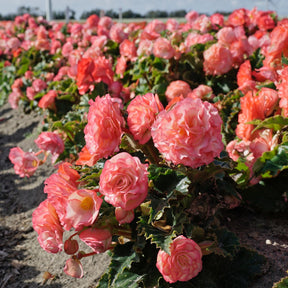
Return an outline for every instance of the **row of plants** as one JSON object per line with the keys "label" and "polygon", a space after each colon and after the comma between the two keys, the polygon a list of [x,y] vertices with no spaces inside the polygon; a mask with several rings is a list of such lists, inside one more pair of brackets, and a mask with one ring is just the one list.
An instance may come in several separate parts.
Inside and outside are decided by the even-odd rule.
{"label": "row of plants", "polygon": [[[219,13],[208,16],[189,11],[184,24],[170,18],[166,23],[156,20],[138,23],[115,23],[108,17],[90,16],[85,23],[49,23],[40,17],[36,19],[27,14],[1,24],[0,37],[1,78],[0,83],[1,105],[8,101],[13,109],[22,109],[26,114],[34,110],[44,115],[43,130],[35,141],[39,151],[27,152],[18,147],[11,149],[9,156],[19,177],[31,177],[50,157],[57,171],[46,179],[44,191],[48,197],[33,212],[32,222],[42,248],[50,253],[67,253],[65,273],[78,279],[84,276],[85,258],[106,251],[112,256],[110,266],[96,287],[248,287],[255,278],[261,274],[266,260],[263,256],[241,244],[235,234],[225,228],[221,223],[223,212],[246,204],[265,212],[287,212],[287,191],[286,187],[288,160],[287,119],[288,107],[287,78],[288,19],[278,20],[274,11],[260,11],[237,9],[226,19]],[[87,251],[79,251],[79,241],[87,243]],[[286,277],[273,287],[285,287]]]}

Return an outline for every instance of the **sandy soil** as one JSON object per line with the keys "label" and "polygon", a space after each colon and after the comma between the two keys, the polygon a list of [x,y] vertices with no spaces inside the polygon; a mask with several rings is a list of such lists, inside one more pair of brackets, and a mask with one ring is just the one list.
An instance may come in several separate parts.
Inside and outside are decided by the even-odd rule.
{"label": "sandy soil", "polygon": [[[41,129],[41,122],[42,116],[34,113],[25,116],[22,111],[12,110],[8,104],[0,108],[0,288],[22,288],[47,287],[51,288],[74,287],[83,288],[94,287],[98,280],[109,264],[109,258],[107,254],[94,256],[83,260],[85,274],[83,279],[72,279],[62,271],[67,258],[66,254],[53,255],[46,252],[38,245],[37,236],[32,227],[31,218],[32,212],[46,197],[43,191],[43,181],[55,171],[49,161],[38,169],[35,175],[29,178],[21,178],[14,173],[13,167],[8,158],[9,150],[17,145],[25,151],[32,149],[37,150],[34,141]],[[242,244],[252,247],[268,258],[266,273],[253,284],[250,288],[271,288],[274,282],[287,275],[285,271],[288,269],[288,217],[279,217],[263,215],[258,215],[250,210],[237,209],[225,215],[225,221],[227,226],[238,235]],[[46,270],[57,277],[43,285],[43,274]]]}

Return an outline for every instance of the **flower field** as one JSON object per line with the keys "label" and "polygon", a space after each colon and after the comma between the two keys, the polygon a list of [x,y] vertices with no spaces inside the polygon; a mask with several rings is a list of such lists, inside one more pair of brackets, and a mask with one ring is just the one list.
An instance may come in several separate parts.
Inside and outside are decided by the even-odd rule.
{"label": "flower field", "polygon": [[[10,147],[8,157],[18,177],[33,181],[46,166],[51,173],[44,175],[43,199],[31,215],[32,226],[38,237],[34,243],[63,265],[63,277],[73,277],[85,284],[85,262],[90,261],[90,266],[99,265],[92,257],[108,254],[107,267],[93,287],[250,287],[269,270],[269,262],[263,253],[240,240],[241,231],[237,231],[231,219],[239,213],[276,217],[284,226],[287,215],[287,187],[288,147],[287,136],[288,96],[286,85],[288,74],[288,19],[279,20],[274,11],[251,10],[237,9],[226,19],[219,13],[208,16],[192,11],[187,14],[182,24],[171,18],[166,22],[117,23],[108,17],[90,16],[85,23],[49,23],[40,17],[36,19],[28,15],[19,16],[12,22],[2,22],[0,28],[0,102],[24,114],[36,113],[41,121],[33,146],[25,149],[20,146]],[[282,275],[267,286],[275,288],[288,287],[288,278]],[[58,281],[55,275],[43,270],[45,284]],[[288,248],[284,237],[283,244],[273,243],[268,239],[260,239],[268,245]],[[251,238],[259,237],[255,231]]]}

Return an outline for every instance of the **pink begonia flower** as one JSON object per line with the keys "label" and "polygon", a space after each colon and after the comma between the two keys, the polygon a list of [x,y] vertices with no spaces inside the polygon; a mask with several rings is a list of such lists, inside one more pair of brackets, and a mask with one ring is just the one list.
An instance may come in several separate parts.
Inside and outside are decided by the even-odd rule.
{"label": "pink begonia flower", "polygon": [[24,152],[21,148],[17,147],[15,147],[10,149],[9,156],[10,161],[14,164],[14,169],[16,174],[17,174],[21,177],[29,177],[33,175],[37,169],[39,164],[39,160],[35,154],[34,152]]}
{"label": "pink begonia flower", "polygon": [[144,56],[142,55],[148,56],[152,54],[153,48],[153,43],[152,41],[147,39],[142,39],[144,40],[140,40],[137,51],[137,56]]}
{"label": "pink begonia flower", "polygon": [[70,223],[66,223],[65,221],[67,202],[68,197],[75,191],[78,189],[78,181],[80,177],[79,173],[70,167],[73,164],[65,162],[60,164],[57,172],[53,174],[46,179],[44,183],[45,184],[44,191],[47,195],[47,198],[51,204],[55,207],[61,223],[64,229],[69,230],[71,226],[70,227]]}
{"label": "pink begonia flower", "polygon": [[97,254],[102,253],[109,249],[111,246],[112,238],[112,234],[109,228],[88,228],[79,234],[79,238],[87,245],[93,249],[93,251],[97,253]]}
{"label": "pink begonia flower", "polygon": [[216,36],[220,44],[229,46],[231,43],[237,40],[234,29],[231,27],[223,27],[217,32]]}
{"label": "pink begonia flower", "polygon": [[140,162],[139,158],[133,157],[127,152],[121,152],[105,162],[104,167],[100,176],[100,181],[99,183],[100,191],[105,197],[105,201],[116,207],[120,207],[125,210],[131,210],[139,206],[146,198],[148,191],[148,178],[147,165]]}
{"label": "pink begonia flower", "polygon": [[47,88],[47,86],[46,82],[41,79],[36,79],[32,82],[32,86],[35,92],[37,93]]}
{"label": "pink begonia flower", "polygon": [[160,37],[154,42],[153,49],[153,53],[156,57],[165,59],[169,59],[173,58],[175,54],[175,50],[172,45],[170,41],[170,40],[167,39],[162,37]]}
{"label": "pink begonia flower", "polygon": [[127,60],[125,56],[121,56],[117,58],[117,61],[115,69],[115,73],[119,75],[121,79],[124,77],[124,74],[126,70],[127,66]]}
{"label": "pink begonia flower", "polygon": [[181,101],[176,103],[171,110],[160,112],[153,125],[151,131],[152,137],[155,145],[167,161],[170,161],[176,165],[181,164],[195,168],[211,163],[215,157],[219,156],[224,146],[222,142],[221,129],[222,120],[216,108],[208,102],[204,102],[199,99],[186,98]]}
{"label": "pink begonia flower", "polygon": [[82,190],[77,190],[68,196],[67,201],[66,214],[64,220],[66,224],[66,228],[69,229],[69,224],[71,229],[72,227],[78,230],[85,226],[89,226],[93,224],[98,217],[100,208],[103,201],[100,197],[99,198],[94,190],[80,189]]}
{"label": "pink begonia flower", "polygon": [[187,96],[187,97],[191,98],[195,98],[204,99],[202,98],[206,97],[210,99],[211,99],[216,95],[213,95],[213,91],[211,87],[206,85],[201,84],[190,92]]}
{"label": "pink begonia flower", "polygon": [[188,23],[193,23],[199,16],[198,12],[197,12],[193,10],[189,11],[185,16],[185,18]]}
{"label": "pink begonia flower", "polygon": [[50,90],[47,94],[43,95],[39,102],[38,101],[38,106],[43,109],[48,109],[46,108],[56,111],[56,109],[55,100],[57,96],[57,92],[54,90]]}
{"label": "pink begonia flower", "polygon": [[66,274],[69,276],[76,278],[82,278],[84,273],[83,271],[83,267],[80,261],[76,258],[73,258],[73,257],[69,259],[66,262],[64,269],[65,274]]}
{"label": "pink begonia flower", "polygon": [[204,57],[203,68],[205,72],[206,75],[221,75],[226,73],[230,70],[231,70],[233,63],[233,58],[231,53],[229,49],[223,46],[218,43],[216,43],[211,46],[211,47],[204,51],[203,56]]}
{"label": "pink begonia flower", "polygon": [[60,154],[64,151],[64,143],[62,139],[57,133],[51,132],[42,132],[37,138],[34,142],[35,142],[39,149],[47,151],[54,155],[55,154],[59,155]]}
{"label": "pink begonia flower", "polygon": [[120,226],[121,224],[130,223],[134,220],[134,211],[132,210],[125,210],[120,207],[116,207],[115,210],[115,214],[116,220],[119,222]]}
{"label": "pink begonia flower", "polygon": [[166,24],[163,22],[157,19],[154,19],[148,23],[142,31],[140,38],[142,40],[146,39],[150,40],[154,40],[161,36],[160,33],[166,29]]}
{"label": "pink begonia flower", "polygon": [[170,246],[170,255],[163,250],[159,250],[157,257],[157,261],[156,266],[162,275],[165,281],[172,283],[179,281],[188,281],[193,278],[197,276],[202,269],[202,253],[201,249],[196,242],[191,239],[185,237],[182,235],[174,239]]}
{"label": "pink begonia flower", "polygon": [[52,253],[57,253],[62,251],[63,245],[63,229],[60,224],[58,216],[55,209],[48,199],[46,199],[33,211],[32,216],[32,222],[34,230],[38,233],[38,240],[42,248],[46,251]]}
{"label": "pink begonia flower", "polygon": [[182,95],[185,99],[189,93],[193,91],[192,90],[187,82],[180,80],[175,80],[177,81],[172,81],[168,86],[165,92],[165,95],[168,102],[172,100],[173,98],[178,97]]}
{"label": "pink begonia flower", "polygon": [[123,23],[115,23],[110,29],[109,35],[112,40],[120,44],[122,41],[128,38],[128,34],[125,31],[125,27],[126,29],[127,24]]}
{"label": "pink begonia flower", "polygon": [[86,165],[91,167],[95,165],[99,159],[98,159],[97,155],[96,157],[89,152],[86,145],[81,149],[81,150],[78,155],[79,155],[79,157],[77,161],[74,163],[77,165]]}
{"label": "pink begonia flower", "polygon": [[21,44],[20,40],[16,37],[14,37],[10,38],[7,42],[7,47],[12,50],[15,50],[21,46]]}
{"label": "pink begonia flower", "polygon": [[67,42],[63,45],[62,50],[62,54],[64,57],[68,57],[69,55],[73,50],[73,44],[71,42]]}
{"label": "pink begonia flower", "polygon": [[160,111],[164,110],[162,103],[161,103],[157,94],[155,95],[151,93],[148,93],[144,95],[139,95],[134,98],[129,104],[127,109],[128,115],[127,120],[130,132],[131,132],[135,140],[139,141],[140,144],[144,144],[150,140],[151,136],[151,127],[154,122],[157,115]]}
{"label": "pink begonia flower", "polygon": [[136,47],[134,42],[127,39],[125,39],[119,46],[120,51],[120,55],[123,56],[124,56],[128,59],[132,61],[136,59],[137,56],[136,51]]}
{"label": "pink begonia flower", "polygon": [[224,26],[224,20],[225,20],[223,15],[219,13],[215,13],[210,16],[210,22],[211,20],[212,27],[214,30],[218,30],[219,29],[219,25],[220,27]]}
{"label": "pink begonia flower", "polygon": [[32,101],[37,93],[35,91],[33,87],[27,87],[26,90],[26,95],[28,99]]}
{"label": "pink begonia flower", "polygon": [[21,93],[12,91],[13,92],[9,94],[8,101],[12,109],[16,109],[18,108],[18,104],[21,97]]}
{"label": "pink begonia flower", "polygon": [[181,50],[182,51],[186,53],[189,53],[191,50],[191,46],[195,45],[196,44],[204,44],[209,41],[213,41],[214,39],[214,38],[211,34],[207,33],[202,35],[195,32],[190,32],[184,42],[180,44]]}
{"label": "pink begonia flower", "polygon": [[89,101],[90,106],[88,114],[88,123],[84,129],[86,144],[88,150],[91,154],[95,154],[98,159],[104,158],[108,157],[114,153],[119,151],[119,146],[121,141],[122,133],[123,135],[122,128],[124,125],[124,119],[119,108],[119,104],[114,101],[108,93],[104,97],[96,97],[95,102],[92,100]]}

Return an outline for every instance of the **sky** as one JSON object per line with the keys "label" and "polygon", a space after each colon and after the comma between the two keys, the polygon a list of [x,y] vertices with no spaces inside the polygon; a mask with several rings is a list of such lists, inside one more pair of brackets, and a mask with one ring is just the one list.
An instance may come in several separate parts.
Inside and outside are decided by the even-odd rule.
{"label": "sky", "polygon": [[[204,13],[211,14],[216,11],[224,11],[228,12],[240,8],[245,8],[250,10],[255,7],[259,10],[272,10],[277,12],[278,16],[283,17],[288,17],[288,1],[284,0],[201,0],[153,0],[93,0],[52,0],[52,10],[57,12],[66,10],[67,5],[76,12],[76,18],[79,18],[84,11],[89,11],[93,9],[99,9],[108,10],[112,9],[117,12],[118,12],[121,7],[122,11],[129,10],[143,14],[151,10],[161,10],[169,12],[183,9],[188,12],[194,10],[200,13]],[[38,7],[45,15],[46,4],[47,0],[0,0],[0,14],[5,15],[11,13],[15,13],[20,6],[31,7]]]}

